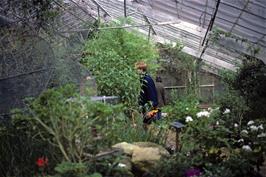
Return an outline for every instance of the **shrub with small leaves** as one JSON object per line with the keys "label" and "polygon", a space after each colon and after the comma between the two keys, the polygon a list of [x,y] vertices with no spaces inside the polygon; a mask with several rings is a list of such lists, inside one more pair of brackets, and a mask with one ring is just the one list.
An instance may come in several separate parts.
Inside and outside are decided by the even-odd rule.
{"label": "shrub with small leaves", "polygon": [[[123,29],[112,29],[110,30],[103,30],[95,34],[94,38],[87,41],[86,45],[84,49],[84,57],[81,62],[83,64],[89,68],[93,73],[95,75],[98,88],[99,94],[104,95],[115,95],[120,97],[122,102],[127,105],[129,109],[137,105],[138,101],[138,96],[140,92],[140,79],[133,65],[138,61],[143,60],[148,63],[150,71],[154,71],[156,64],[156,59],[158,55],[154,45],[150,42],[149,42],[142,36],[136,32],[129,32]],[[112,22],[110,26],[114,25]]]}

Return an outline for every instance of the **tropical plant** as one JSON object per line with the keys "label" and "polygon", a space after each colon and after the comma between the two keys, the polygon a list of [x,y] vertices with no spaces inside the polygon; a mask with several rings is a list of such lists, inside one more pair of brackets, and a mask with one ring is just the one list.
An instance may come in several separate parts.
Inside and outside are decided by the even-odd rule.
{"label": "tropical plant", "polygon": [[26,177],[33,176],[37,171],[37,167],[36,160],[42,156],[46,156],[49,160],[49,166],[54,166],[57,162],[57,158],[61,158],[57,149],[52,146],[36,136],[35,135],[35,128],[30,125],[28,121],[22,120],[13,120],[6,124],[0,123],[0,139],[1,143],[0,148],[1,159],[0,164],[0,172],[1,176],[17,176]]}
{"label": "tropical plant", "polygon": [[66,86],[56,90],[52,89],[47,91],[31,103],[30,108],[32,115],[31,120],[34,125],[40,128],[39,135],[45,138],[48,136],[53,138],[46,139],[51,143],[56,145],[60,150],[64,156],[65,160],[75,162],[81,162],[85,160],[84,151],[89,152],[90,148],[93,152],[97,152],[96,146],[89,148],[92,145],[96,143],[93,137],[96,136],[97,131],[101,131],[103,134],[108,127],[121,112],[121,108],[119,105],[113,106],[99,102],[93,102],[88,98],[79,96],[73,86]]}
{"label": "tropical plant", "polygon": [[[129,110],[130,109],[138,104],[138,96],[140,92],[140,82],[139,77],[134,68],[134,64],[138,61],[143,60],[148,64],[151,71],[154,71],[156,64],[156,60],[155,60],[158,56],[154,45],[150,43],[136,32],[129,32],[123,29],[112,29],[108,30],[103,30],[95,34],[94,38],[87,41],[86,45],[84,49],[84,57],[81,62],[90,69],[96,78],[99,94],[104,95],[115,95],[120,97],[122,102],[127,105]],[[114,24],[110,24],[107,26],[111,26]]]}
{"label": "tropical plant", "polygon": [[191,118],[195,118],[196,114],[199,110],[198,106],[199,102],[198,102],[197,98],[194,97],[194,95],[190,95],[183,97],[179,98],[175,98],[177,99],[171,103],[163,108],[162,111],[167,113],[167,120],[170,121],[179,121],[183,123],[187,122],[186,121],[186,119],[189,115]]}

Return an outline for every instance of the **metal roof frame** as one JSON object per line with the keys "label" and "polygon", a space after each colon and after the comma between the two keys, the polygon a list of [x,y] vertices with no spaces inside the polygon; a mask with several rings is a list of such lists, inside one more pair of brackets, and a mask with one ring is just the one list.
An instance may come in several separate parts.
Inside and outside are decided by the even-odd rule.
{"label": "metal roof frame", "polygon": [[[189,0],[166,0],[162,1],[158,0],[151,0],[145,4],[145,0],[143,0],[140,4],[132,2],[128,0],[126,9],[134,11],[138,11],[138,13],[134,12],[132,18],[138,25],[141,21],[136,14],[141,13],[145,14],[150,20],[152,24],[157,24],[159,20],[160,22],[168,21],[157,15],[150,15],[147,13],[157,12],[155,13],[162,12],[163,16],[167,16],[171,19],[180,20],[180,24],[172,24],[158,27],[158,26],[153,27],[157,33],[156,39],[160,38],[161,41],[166,41],[174,43],[178,39],[182,40],[188,53],[200,58],[203,57],[203,61],[208,63],[207,58],[216,56],[216,60],[221,60],[219,63],[229,62],[230,64],[235,63],[227,58],[222,58],[222,56],[229,56],[234,50],[237,55],[244,54],[250,54],[247,50],[248,45],[258,46],[262,49],[260,54],[256,56],[258,58],[266,62],[263,58],[266,53],[266,41],[265,37],[266,33],[266,12],[257,12],[256,10],[266,8],[266,1],[254,0],[236,1],[232,2],[228,0],[207,0],[203,1]],[[208,32],[212,30],[212,24],[227,32],[247,40],[247,44],[237,44],[231,47],[237,47],[233,50],[223,51],[223,55],[217,48],[216,55],[209,52],[208,42],[204,42],[209,35]],[[119,13],[124,9],[123,4],[124,0],[98,0],[99,4],[105,7],[111,14],[114,12],[113,18],[117,18],[123,14]],[[186,20],[194,28],[191,30],[180,25],[186,23]],[[148,4],[151,4],[151,6],[139,12],[139,7],[135,5],[142,5],[141,8]],[[223,68],[225,67],[216,64],[218,63],[212,63],[214,67]],[[228,67],[227,63],[226,69],[235,70],[235,66]],[[231,54],[238,62],[240,58],[233,54]],[[147,34],[144,28],[138,31]],[[206,23],[209,23],[207,30],[206,28]],[[221,7],[217,7],[217,3],[221,5]],[[207,48],[208,51],[205,55],[204,53]],[[192,9],[189,11],[183,11],[187,9]],[[224,45],[220,45],[221,48],[225,47]],[[195,30],[195,25],[199,27]],[[198,12],[194,14],[193,10]],[[196,18],[191,21],[190,18]],[[252,19],[247,19],[248,16]],[[146,12],[148,10],[151,12]]]}

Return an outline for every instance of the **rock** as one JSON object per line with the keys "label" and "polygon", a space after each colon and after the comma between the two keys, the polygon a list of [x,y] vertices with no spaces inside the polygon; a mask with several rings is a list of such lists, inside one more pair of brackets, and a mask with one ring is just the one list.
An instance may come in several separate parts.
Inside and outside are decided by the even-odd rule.
{"label": "rock", "polygon": [[146,147],[148,148],[139,148],[134,150],[132,156],[132,162],[134,163],[140,161],[155,161],[160,160],[161,156],[160,152],[158,148],[154,148],[150,147],[151,148]]}
{"label": "rock", "polygon": [[156,165],[157,161],[159,161],[161,157],[160,153],[158,148],[137,148],[133,153],[132,158],[132,162],[134,165],[134,167],[141,171],[145,172],[152,168],[152,167]]}
{"label": "rock", "polygon": [[131,156],[133,152],[134,149],[138,148],[138,146],[128,143],[124,142],[120,143],[119,143],[112,146],[114,148],[118,148],[123,150],[125,154],[130,155]]}
{"label": "rock", "polygon": [[169,154],[169,152],[163,147],[162,146],[155,143],[149,142],[136,142],[132,144],[135,145],[141,148],[150,147],[154,148],[158,148],[159,150],[160,155],[165,156],[163,155],[168,156]]}
{"label": "rock", "polygon": [[123,150],[125,154],[131,156],[131,161],[133,164],[134,168],[138,171],[145,173],[145,172],[149,172],[158,162],[163,156],[168,156],[169,154],[167,150],[161,146],[157,144],[149,142],[137,142],[132,144],[124,142],[112,146],[114,147],[112,148],[119,148]]}

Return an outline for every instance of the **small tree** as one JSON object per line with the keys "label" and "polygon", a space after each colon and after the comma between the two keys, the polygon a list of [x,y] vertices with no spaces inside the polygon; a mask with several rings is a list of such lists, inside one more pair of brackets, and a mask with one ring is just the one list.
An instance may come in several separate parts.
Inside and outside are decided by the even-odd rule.
{"label": "small tree", "polygon": [[82,63],[86,66],[92,71],[96,78],[99,94],[104,95],[116,95],[120,97],[122,102],[130,109],[136,106],[138,102],[138,96],[140,92],[140,84],[139,77],[134,68],[134,64],[138,61],[143,60],[148,63],[149,67],[154,72],[156,59],[158,55],[154,45],[135,32],[129,32],[123,29],[111,29],[109,30],[103,30],[97,33],[92,40],[87,41],[86,45],[84,49],[85,53],[85,57],[83,58]]}

